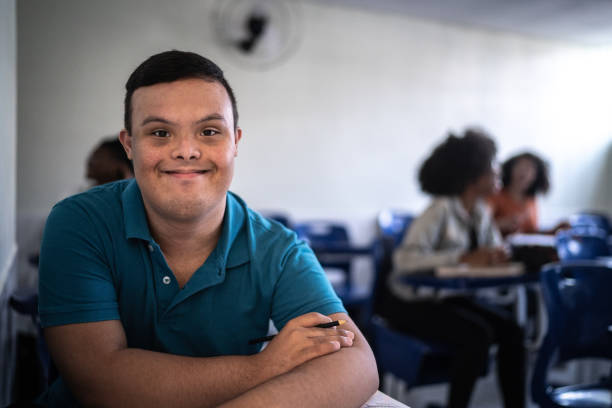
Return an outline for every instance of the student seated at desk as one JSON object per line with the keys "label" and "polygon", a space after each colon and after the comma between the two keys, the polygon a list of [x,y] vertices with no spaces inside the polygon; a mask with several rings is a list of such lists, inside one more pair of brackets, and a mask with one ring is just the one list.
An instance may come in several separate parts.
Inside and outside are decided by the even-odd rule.
{"label": "student seated at desk", "polygon": [[[195,53],[171,51],[151,56],[132,73],[126,85],[124,128],[119,137],[134,166],[135,179],[105,184],[56,204],[48,219],[42,244],[40,270],[40,315],[49,349],[61,376],[40,400],[51,407],[89,406],[264,407],[278,406],[357,407],[364,403],[378,388],[376,365],[370,348],[334,293],[312,251],[289,230],[249,209],[242,199],[228,191],[241,136],[234,95],[219,66]],[[271,318],[281,332],[264,349],[248,341],[265,335]],[[315,326],[334,320],[346,320],[342,327],[320,328]]]}
{"label": "student seated at desk", "polygon": [[538,156],[532,153],[526,152],[514,156],[505,161],[502,166],[502,189],[488,198],[496,224],[503,236],[515,233],[554,233],[561,228],[570,227],[566,222],[562,222],[550,231],[538,231],[538,211],[535,197],[539,194],[545,194],[549,189],[549,178],[547,164]]}
{"label": "student seated at desk", "polygon": [[476,266],[495,265],[506,261],[507,257],[501,246],[500,235],[491,218],[485,199],[494,191],[496,175],[492,165],[496,151],[495,143],[483,132],[468,129],[462,137],[451,135],[437,147],[421,167],[419,177],[422,190],[435,197],[431,205],[413,222],[393,257],[393,271],[388,282],[390,294],[386,300],[383,314],[395,328],[420,338],[449,345],[453,351],[448,406],[452,408],[467,407],[476,381],[488,361],[490,346],[495,343],[499,345],[497,356],[497,369],[505,408],[525,407],[525,350],[523,346],[523,332],[510,316],[504,316],[481,306],[467,296],[443,296],[428,289],[416,290],[401,283],[401,276],[438,267],[463,263]]}

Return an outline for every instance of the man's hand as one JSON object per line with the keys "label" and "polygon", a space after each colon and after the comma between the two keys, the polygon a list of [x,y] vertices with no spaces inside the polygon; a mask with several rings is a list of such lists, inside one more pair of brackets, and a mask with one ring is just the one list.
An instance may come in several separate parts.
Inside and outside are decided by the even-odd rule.
{"label": "man's hand", "polygon": [[[296,318],[289,322],[267,347],[258,356],[271,351],[275,358],[280,358],[278,353],[293,353],[294,359],[291,364],[296,364],[301,358],[304,362],[285,373],[277,376],[246,392],[222,405],[223,408],[284,407],[352,408],[361,406],[378,389],[378,376],[375,359],[369,346],[358,328],[346,313],[334,313],[327,318],[316,313],[310,313]],[[306,360],[304,355],[317,355],[306,351],[302,353],[296,350],[306,350],[319,347],[314,342],[318,344],[338,342],[336,346],[327,349],[332,351],[325,353],[320,349],[317,357]],[[334,329],[320,329],[312,326],[334,320],[346,320],[345,324]],[[338,336],[344,338],[352,338],[351,346],[345,346],[344,339],[334,338]],[[296,336],[297,344],[284,338],[285,334],[289,337]],[[283,350],[273,350],[281,345]],[[311,340],[310,334],[314,334],[315,340]],[[260,366],[261,371],[266,366]],[[292,334],[295,330],[298,334]]]}
{"label": "man's hand", "polygon": [[326,328],[317,328],[316,325],[333,321],[330,317],[312,312],[295,318],[289,321],[280,332],[257,357],[259,360],[258,365],[272,370],[271,376],[281,375],[287,372],[309,360],[338,351],[343,347],[351,347],[355,336],[353,332],[338,327]]}

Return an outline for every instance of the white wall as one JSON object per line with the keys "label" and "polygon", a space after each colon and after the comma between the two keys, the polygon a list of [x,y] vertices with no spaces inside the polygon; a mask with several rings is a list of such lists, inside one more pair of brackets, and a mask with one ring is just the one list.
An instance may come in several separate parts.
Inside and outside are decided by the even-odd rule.
{"label": "white wall", "polygon": [[461,130],[466,125],[479,124],[497,137],[501,158],[526,147],[546,155],[553,165],[553,191],[541,204],[544,223],[585,207],[612,211],[612,191],[608,177],[612,168],[612,116],[610,112],[612,53],[609,49],[589,48],[413,19],[409,17],[301,2],[303,38],[295,54],[285,64],[261,73],[234,66],[226,54],[213,42],[210,11],[214,2],[199,0],[168,1],[122,0],[31,0],[19,3],[19,83],[18,210],[22,214],[46,213],[59,196],[82,182],[86,155],[99,138],[121,129],[123,85],[136,65],[153,53],[172,48],[196,51],[210,57],[223,67],[238,96],[241,124],[245,132],[240,151],[233,188],[255,208],[285,209],[296,218],[319,217],[342,217],[367,226],[382,207],[399,207],[418,211],[429,201],[419,190],[414,176],[421,160],[449,129]]}
{"label": "white wall", "polygon": [[17,249],[15,240],[16,198],[16,142],[17,118],[16,114],[17,102],[17,64],[16,11],[15,0],[0,0],[0,141],[1,145],[0,152],[0,407],[4,407],[12,401],[12,389],[16,355],[16,336],[15,315],[8,305],[9,297],[15,289],[16,275],[15,253]]}
{"label": "white wall", "polygon": [[16,251],[15,233],[16,205],[16,174],[17,90],[16,13],[15,0],[0,0],[0,7],[0,141],[1,145],[0,152],[0,293],[1,293]]}
{"label": "white wall", "polygon": [[0,79],[0,139],[2,146],[0,153],[0,293],[2,289],[5,276],[11,263],[16,249],[15,238],[15,207],[17,194],[15,188],[16,177],[17,113],[17,30],[15,26],[17,16],[14,0],[1,0],[0,5]]}

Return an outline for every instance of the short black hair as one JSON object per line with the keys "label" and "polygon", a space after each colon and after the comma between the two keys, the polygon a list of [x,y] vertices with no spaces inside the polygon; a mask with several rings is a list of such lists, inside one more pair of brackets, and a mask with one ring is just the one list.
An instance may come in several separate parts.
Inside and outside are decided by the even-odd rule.
{"label": "short black hair", "polygon": [[118,138],[116,136],[106,138],[101,141],[92,152],[92,154],[99,151],[104,151],[108,153],[112,159],[117,161],[117,162],[126,164],[133,173],[133,165],[132,161],[128,158],[124,148]]}
{"label": "short black hair", "polygon": [[463,193],[468,186],[489,171],[496,152],[495,142],[483,131],[472,127],[464,131],[462,138],[450,133],[445,141],[436,147],[429,157],[425,160],[420,169],[418,176],[421,188],[425,192],[435,196],[454,196]]}
{"label": "short black hair", "polygon": [[222,70],[212,61],[198,54],[191,52],[172,50],[153,55],[139,65],[131,75],[125,85],[126,91],[124,103],[124,127],[131,135],[132,97],[135,90],[142,87],[185,79],[197,78],[212,82],[218,82],[224,87],[231,101],[234,125],[234,129],[237,129],[238,119],[237,103],[232,89],[225,78]]}
{"label": "short black hair", "polygon": [[511,182],[512,172],[515,165],[522,159],[527,159],[532,161],[536,168],[536,176],[533,182],[526,191],[525,195],[529,197],[534,197],[536,194],[548,192],[550,186],[548,170],[548,164],[541,158],[535,154],[530,152],[524,152],[511,157],[502,164],[501,175],[503,189],[510,186]]}

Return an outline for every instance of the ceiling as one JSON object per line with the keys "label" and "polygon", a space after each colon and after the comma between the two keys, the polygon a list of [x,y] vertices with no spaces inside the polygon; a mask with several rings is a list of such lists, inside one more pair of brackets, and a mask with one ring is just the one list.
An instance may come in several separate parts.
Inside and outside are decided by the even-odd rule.
{"label": "ceiling", "polygon": [[383,12],[402,13],[408,15],[458,24],[511,32],[559,41],[566,41],[588,45],[612,45],[612,0],[320,0],[326,3],[367,8]]}

